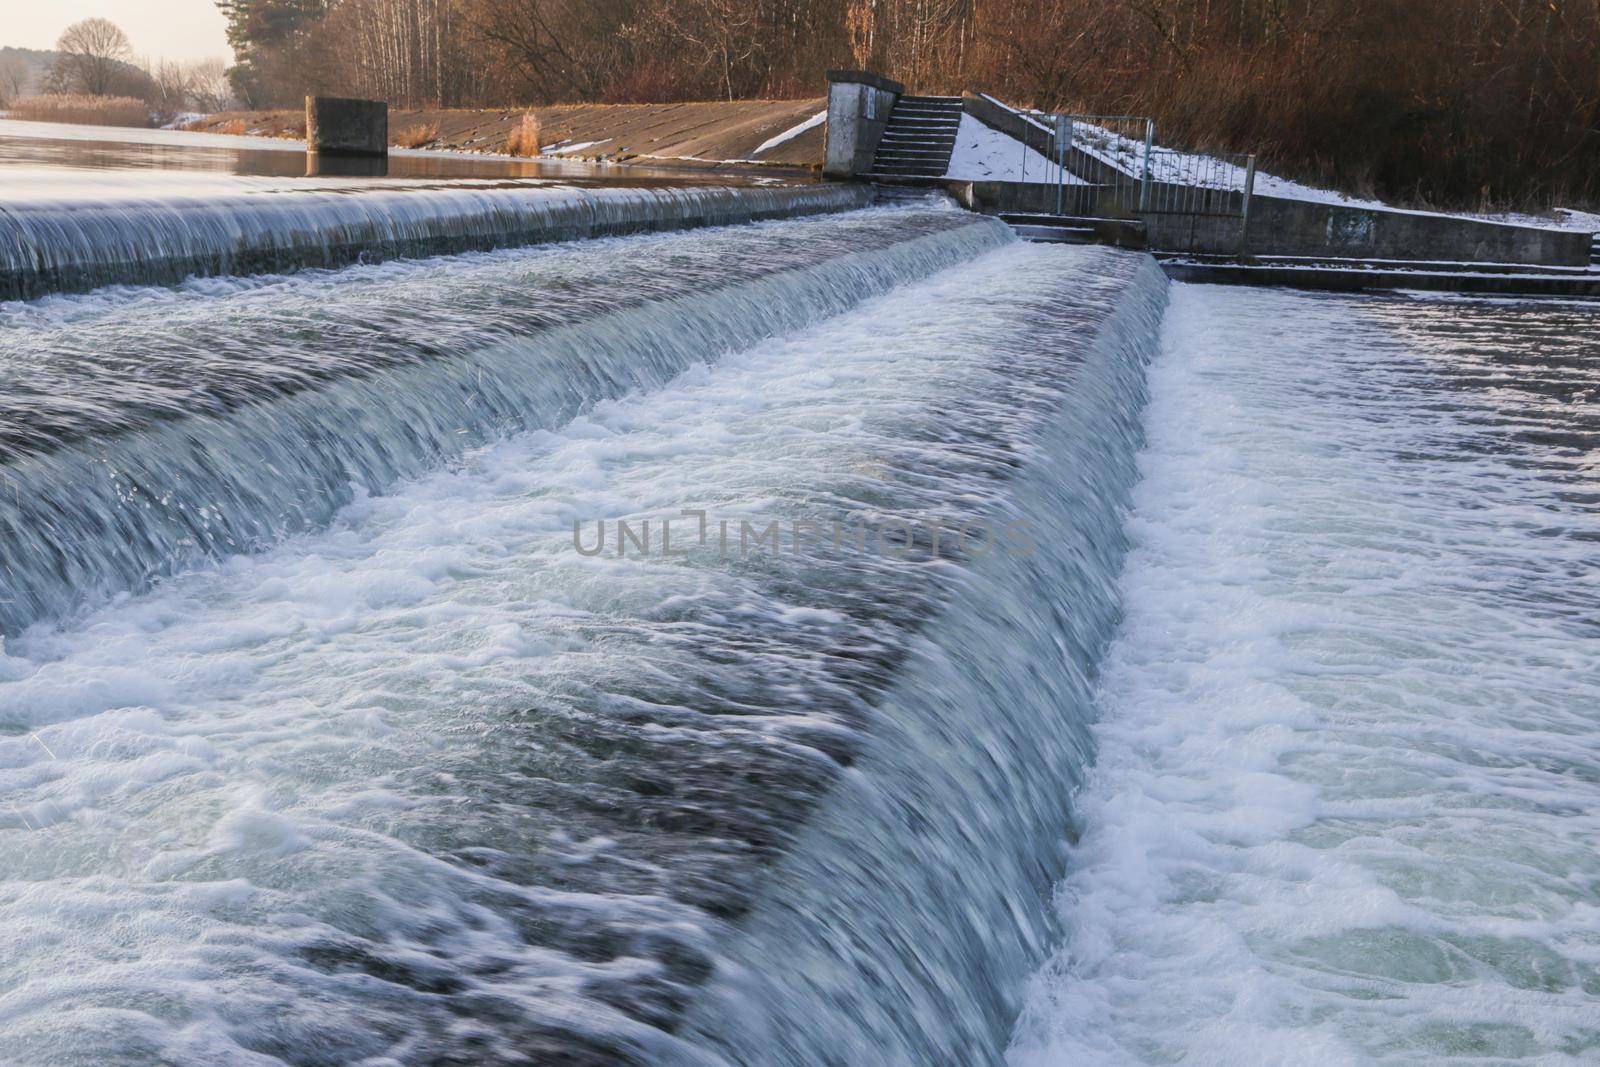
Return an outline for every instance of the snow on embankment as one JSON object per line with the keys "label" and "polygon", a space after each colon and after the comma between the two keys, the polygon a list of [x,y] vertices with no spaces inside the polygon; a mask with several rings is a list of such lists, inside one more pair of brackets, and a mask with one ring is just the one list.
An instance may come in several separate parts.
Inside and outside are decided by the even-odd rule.
{"label": "snow on embankment", "polygon": [[[950,179],[971,181],[1058,182],[1059,169],[1056,163],[1016,138],[990,127],[969,114],[962,113],[956,143],[945,177]],[[1069,173],[1067,177],[1068,184],[1081,184],[1082,180]]]}
{"label": "snow on embankment", "polygon": [[[1405,211],[1409,214],[1432,214],[1556,230],[1575,230],[1584,234],[1600,234],[1600,214],[1558,207],[1546,214],[1505,213],[1487,214],[1416,210],[1313,186],[1258,170],[1254,187],[1255,195],[1382,211]],[[1021,143],[963,114],[956,154],[945,177],[974,181],[1054,181],[1053,164],[1031,151],[1023,165]],[[1246,177],[1242,167],[1217,157],[1155,144],[1150,153],[1150,178],[1162,182],[1215,189],[1243,189]],[[1071,146],[1128,174],[1140,174],[1144,163],[1144,142],[1091,123],[1077,122]],[[1047,132],[1044,113],[1017,109],[986,95],[986,100]],[[968,122],[979,132],[968,138]],[[962,158],[962,168],[957,169],[957,158]],[[1048,165],[1050,178],[1043,178]]]}
{"label": "snow on embankment", "polygon": [[806,132],[825,123],[828,111],[824,108],[801,122],[768,139],[756,148],[752,154],[757,156],[788,143]]}

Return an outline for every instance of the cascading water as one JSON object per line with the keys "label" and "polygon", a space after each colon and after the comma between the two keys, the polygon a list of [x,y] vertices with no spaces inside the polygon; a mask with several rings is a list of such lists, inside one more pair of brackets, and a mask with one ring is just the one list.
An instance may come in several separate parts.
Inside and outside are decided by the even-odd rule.
{"label": "cascading water", "polygon": [[[570,1064],[585,1067],[889,1067],[1176,1063],[1581,1062],[1594,1053],[1594,658],[1594,310],[1170,287],[1147,258],[1109,250],[1020,245],[996,222],[925,206],[715,229],[0,304],[0,1063],[26,1065]],[[286,234],[259,218],[262,247],[339,247],[338,234]],[[455,240],[443,224],[409,233],[387,255]],[[175,247],[188,269],[231,239]]]}
{"label": "cascading water", "polygon": [[254,194],[132,199],[111,203],[43,199],[0,207],[0,301],[115,284],[171,284],[189,277],[279,271],[497,248],[660,229],[675,229],[813,214],[864,206],[871,195],[861,186],[726,187],[610,187],[579,189],[520,183],[456,182],[344,192],[276,190]]}
{"label": "cascading water", "polygon": [[501,254],[279,280],[202,284],[199,292],[59,301],[0,317],[0,546],[7,595],[0,603],[0,634],[209,559],[261,548],[295,532],[318,527],[358,493],[375,493],[511,430],[558,426],[602,398],[660,385],[693,364],[825,317],[1002,241],[1005,229],[956,212],[922,212],[864,221],[861,216]]}
{"label": "cascading water", "polygon": [[[0,811],[8,865],[0,891],[0,1048],[17,1063],[866,1063],[996,1062],[1029,972],[1045,954],[1062,791],[1086,764],[1088,675],[1113,622],[1119,509],[1131,482],[1144,363],[1166,289],[1153,265],[1127,253],[1025,246],[945,211],[901,210],[676,238],[650,238],[190,292],[83,298],[14,310],[9,335],[40,340],[30,364],[81,383],[102,335],[150,337],[151,364],[111,370],[98,420],[121,458],[146,448],[151,471],[173,470],[168,507],[211,467],[244,487],[230,510],[277,518],[274,477],[336,516],[286,522],[247,553],[175,574],[71,623],[18,629],[0,663]],[[142,477],[91,538],[65,523],[13,527],[93,545],[56,558],[98,558],[145,527],[110,516],[159,510]],[[697,252],[706,274],[618,309],[609,281]],[[267,350],[248,388],[236,372],[284,321],[278,296],[299,285],[319,309]],[[90,444],[44,417],[11,464],[54,462]],[[169,374],[160,350],[212,337],[219,366]],[[281,436],[335,474],[295,481],[266,451]],[[441,286],[414,321],[458,306],[429,350],[399,311]],[[499,294],[549,295],[552,326]],[[612,319],[635,341],[604,349]],[[345,473],[374,454],[383,477]],[[746,277],[740,246],[766,267]]]}

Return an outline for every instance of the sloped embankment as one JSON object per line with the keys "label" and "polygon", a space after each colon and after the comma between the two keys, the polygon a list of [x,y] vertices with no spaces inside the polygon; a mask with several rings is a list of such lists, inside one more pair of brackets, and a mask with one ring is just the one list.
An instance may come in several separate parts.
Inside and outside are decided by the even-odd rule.
{"label": "sloped embankment", "polygon": [[[567,104],[534,108],[547,152],[560,158],[663,161],[684,165],[748,162],[787,166],[812,166],[821,162],[824,126],[820,121],[785,136],[812,121],[826,108],[824,97],[795,100],[718,101],[657,104]],[[523,109],[438,109],[390,111],[391,137],[419,129],[435,135],[417,147],[490,153],[505,153],[508,135],[522,121]],[[220,112],[188,127],[199,131],[297,138],[304,136],[304,115],[298,110]]]}

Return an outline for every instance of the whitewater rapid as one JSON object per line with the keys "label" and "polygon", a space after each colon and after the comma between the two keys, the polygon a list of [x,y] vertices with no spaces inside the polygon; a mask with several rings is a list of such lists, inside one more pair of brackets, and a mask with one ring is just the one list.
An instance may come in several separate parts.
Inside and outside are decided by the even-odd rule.
{"label": "whitewater rapid", "polygon": [[1014,1067],[1141,1064],[1285,1065],[1595,1063],[1600,1045],[1600,591],[1595,577],[1600,429],[1600,314],[1593,305],[1345,297],[1176,285],[1162,330],[1121,592],[1127,614],[1107,659],[1097,701],[1099,763],[1076,802],[1076,837],[1056,899],[1065,939],[1036,980],[1009,1054]]}

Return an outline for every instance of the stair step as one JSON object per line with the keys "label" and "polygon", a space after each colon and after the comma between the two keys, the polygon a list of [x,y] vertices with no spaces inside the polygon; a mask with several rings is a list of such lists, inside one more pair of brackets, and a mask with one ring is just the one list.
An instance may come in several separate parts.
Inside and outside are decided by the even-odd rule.
{"label": "stair step", "polygon": [[896,101],[879,142],[872,167],[873,172],[886,177],[940,179],[947,169],[954,150],[963,111],[962,98],[918,95],[903,95]]}
{"label": "stair step", "polygon": [[1074,228],[1091,228],[1102,219],[1085,216],[1059,215],[1051,213],[1025,212],[1000,212],[997,217],[1009,224],[1052,226]]}
{"label": "stair step", "polygon": [[1037,225],[1017,224],[1012,227],[1019,237],[1030,241],[1046,243],[1092,243],[1095,239],[1095,231],[1087,227],[1069,227],[1050,225]]}

